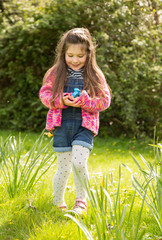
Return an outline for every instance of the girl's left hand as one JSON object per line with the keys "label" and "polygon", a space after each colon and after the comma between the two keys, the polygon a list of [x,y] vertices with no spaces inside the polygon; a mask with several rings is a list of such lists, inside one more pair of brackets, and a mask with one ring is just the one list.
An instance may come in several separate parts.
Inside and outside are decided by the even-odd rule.
{"label": "girl's left hand", "polygon": [[81,106],[79,102],[78,101],[79,97],[74,98],[71,94],[68,94],[64,96],[63,99],[63,103],[67,106],[77,107],[80,108]]}

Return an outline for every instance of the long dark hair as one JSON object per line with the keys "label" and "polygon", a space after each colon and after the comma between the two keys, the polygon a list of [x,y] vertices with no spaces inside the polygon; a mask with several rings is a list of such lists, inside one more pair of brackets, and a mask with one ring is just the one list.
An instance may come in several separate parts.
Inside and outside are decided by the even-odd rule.
{"label": "long dark hair", "polygon": [[[54,72],[52,71],[56,71],[56,77],[53,86],[53,96],[50,104],[54,106],[54,101],[57,96],[61,93],[61,97],[63,95],[63,91],[67,78],[67,65],[65,61],[65,54],[70,44],[82,44],[85,49],[87,53],[86,63],[85,64],[83,74],[84,88],[92,98],[96,96],[97,95],[105,95],[104,92],[103,86],[101,82],[101,77],[104,78],[104,76],[102,72],[98,66],[96,62],[95,49],[89,30],[85,28],[74,28],[65,33],[61,38],[58,44],[56,51],[56,57],[54,66],[49,70],[49,72],[48,76]],[[44,81],[46,81],[46,76],[45,74]]]}

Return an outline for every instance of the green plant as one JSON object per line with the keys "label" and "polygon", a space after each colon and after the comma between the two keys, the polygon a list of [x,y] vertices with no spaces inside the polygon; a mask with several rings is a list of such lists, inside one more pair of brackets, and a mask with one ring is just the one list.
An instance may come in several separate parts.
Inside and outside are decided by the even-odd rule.
{"label": "green plant", "polygon": [[[28,239],[33,240],[51,240],[55,239],[84,240],[86,239],[85,235],[81,229],[79,236],[78,225],[69,218],[65,218],[63,213],[58,212],[54,206],[53,208],[53,196],[52,181],[54,173],[57,170],[56,161],[53,166],[47,171],[33,189],[27,193],[23,192],[11,199],[4,188],[4,181],[0,172],[0,240],[9,239],[19,239],[24,240]],[[137,156],[139,152],[147,159],[149,156],[150,162],[154,161],[154,154],[149,152],[153,150],[147,145],[150,143],[150,139],[145,139],[141,140],[137,139],[134,143],[135,138],[130,139],[126,137],[102,139],[98,137],[96,137],[93,151],[90,156],[88,164],[89,166],[90,184],[93,192],[94,190],[95,184],[100,194],[100,187],[106,186],[102,181],[102,177],[105,172],[108,184],[107,189],[112,202],[113,202],[113,194],[111,182],[111,171],[113,174],[113,180],[115,187],[114,192],[117,192],[116,188],[118,187],[118,167],[121,162],[129,166],[131,165],[131,169],[133,172],[137,172],[137,167],[130,155],[129,150],[133,151],[130,147],[134,146],[133,154]],[[134,202],[128,225],[126,224],[128,217],[131,202],[133,198],[134,188],[132,188],[132,184],[129,172],[125,168],[121,167],[120,201],[121,209],[122,211],[124,205],[127,205],[125,219],[123,223],[123,227],[128,235],[127,239],[133,240],[132,230],[136,225],[141,207],[141,200],[137,193]],[[145,230],[144,239],[159,240],[159,229],[151,214],[149,214],[146,204],[143,209],[139,231]],[[97,239],[94,221],[92,213],[91,203],[88,200],[88,209],[87,216],[82,220],[95,240]],[[75,201],[75,190],[73,187],[73,177],[71,173],[68,183],[68,187],[66,190],[65,199],[69,209],[73,209]],[[22,131],[21,138],[24,138],[27,133],[27,137],[25,141],[24,151],[28,151],[34,144],[40,134],[28,132],[24,134]],[[18,139],[19,133],[3,129],[5,130],[0,130],[0,136],[3,136],[4,142],[9,134],[14,135]],[[108,225],[110,222],[110,213],[109,215],[110,205],[108,201],[107,213]],[[43,147],[47,142],[47,138],[46,136],[43,142]],[[31,202],[31,206],[29,206],[29,199]],[[110,230],[114,231],[111,227]]]}
{"label": "green plant", "polygon": [[43,145],[44,136],[42,131],[42,133],[35,142],[31,148],[27,151],[25,151],[25,138],[23,139],[21,138],[21,134],[19,134],[18,140],[13,136],[9,136],[5,141],[1,136],[0,143],[0,170],[2,177],[4,181],[4,185],[10,197],[12,198],[16,195],[21,193],[24,190],[30,190],[38,181],[48,170],[55,160],[53,157],[53,151],[50,151],[51,141],[44,146]]}
{"label": "green plant", "polygon": [[119,179],[118,183],[117,192],[115,189],[113,176],[111,172],[111,180],[112,192],[110,195],[108,192],[108,182],[107,177],[103,177],[102,183],[99,188],[95,184],[95,188],[91,188],[89,184],[85,184],[80,178],[80,180],[84,186],[87,192],[88,198],[90,203],[91,211],[90,220],[84,214],[84,220],[82,220],[80,216],[76,217],[69,213],[75,213],[74,211],[70,211],[64,216],[71,218],[80,228],[84,233],[86,235],[87,239],[91,240],[95,239],[102,240],[115,239],[120,240],[129,239],[140,240],[143,236],[145,231],[144,230],[140,232],[139,231],[144,202],[144,199],[143,199],[137,222],[137,227],[133,224],[130,230],[129,222],[132,216],[134,203],[135,199],[136,191],[134,192],[129,210],[127,204],[123,204],[123,198],[121,202],[121,192],[120,188],[121,176],[121,165],[119,168]]}
{"label": "green plant", "polygon": [[134,175],[134,174],[129,167],[123,164],[131,173],[132,175],[132,180],[133,186],[138,194],[147,205],[151,212],[160,229],[161,233],[162,231],[162,152],[162,145],[160,144],[158,145],[153,145],[155,148],[155,160],[153,164],[149,161],[145,159],[141,154],[140,158],[146,169],[143,168],[138,160],[132,155],[134,161],[143,177],[143,179],[138,180]]}

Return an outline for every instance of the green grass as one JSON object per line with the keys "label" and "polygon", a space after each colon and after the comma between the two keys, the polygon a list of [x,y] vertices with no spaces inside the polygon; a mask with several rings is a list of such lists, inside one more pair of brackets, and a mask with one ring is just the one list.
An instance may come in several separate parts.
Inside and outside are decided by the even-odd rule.
{"label": "green grass", "polygon": [[[62,213],[58,212],[52,204],[53,197],[52,180],[57,167],[55,163],[33,188],[30,191],[21,193],[20,195],[10,199],[4,188],[2,177],[0,179],[1,183],[0,190],[0,240],[4,240],[8,239],[13,240],[52,240],[67,239],[71,240],[78,239],[86,239],[84,234],[80,231],[75,223],[70,219],[65,217]],[[153,143],[153,140],[146,139],[137,140],[134,138],[130,139],[122,137],[116,139],[112,138],[102,139],[97,136],[94,140],[94,148],[89,159],[88,164],[91,186],[97,185],[98,187],[102,186],[103,180],[103,175],[107,173],[108,183],[108,191],[111,197],[113,196],[113,191],[111,181],[111,173],[112,173],[115,186],[113,187],[117,188],[119,177],[119,165],[122,163],[130,167],[137,177],[138,174],[137,167],[132,158],[131,152],[140,162],[139,153],[145,158],[152,162],[154,161],[154,155],[152,147],[148,146],[149,143]],[[145,230],[145,239],[158,239],[160,232],[158,227],[146,205],[144,205],[140,227],[140,231]],[[120,184],[122,204],[130,204],[133,197],[134,190],[132,186],[131,176],[127,169],[121,166],[121,184]],[[69,209],[72,209],[75,201],[75,190],[72,175],[71,173],[68,183],[65,198]],[[136,222],[139,216],[142,200],[137,195],[133,210],[133,216],[129,224],[131,228]],[[22,137],[27,135],[27,137],[24,151],[29,150],[40,134],[32,133],[22,133]],[[1,129],[0,134],[4,139],[10,134],[18,137],[18,132],[2,131]],[[92,208],[88,208],[87,221],[90,221]],[[45,145],[50,139],[45,136],[43,140]]]}

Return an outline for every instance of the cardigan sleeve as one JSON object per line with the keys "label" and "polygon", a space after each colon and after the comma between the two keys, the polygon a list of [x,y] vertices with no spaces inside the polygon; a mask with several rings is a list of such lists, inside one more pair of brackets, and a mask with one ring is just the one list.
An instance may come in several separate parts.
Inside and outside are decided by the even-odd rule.
{"label": "cardigan sleeve", "polygon": [[[49,77],[47,74],[47,79],[43,85],[40,90],[39,95],[41,101],[46,107],[51,109],[52,108],[67,108],[67,106],[65,106],[61,100],[61,94],[57,94],[57,98],[56,96],[54,103],[54,106],[51,106],[51,102],[53,94],[53,90],[52,86],[54,79],[53,73],[52,75],[51,73]],[[48,72],[47,73],[48,75]]]}
{"label": "cardigan sleeve", "polygon": [[108,87],[105,79],[103,77],[101,80],[104,87],[105,94],[105,98],[104,96],[97,96],[93,98],[91,98],[85,90],[82,93],[79,99],[80,105],[81,103],[81,108],[89,112],[98,112],[102,111],[106,109],[110,106],[111,100],[111,96],[110,91]]}

